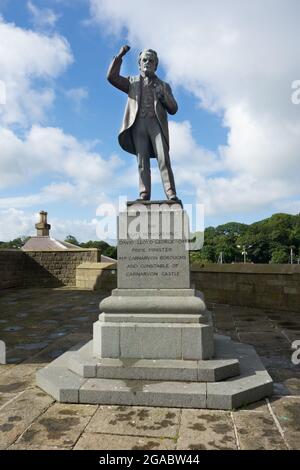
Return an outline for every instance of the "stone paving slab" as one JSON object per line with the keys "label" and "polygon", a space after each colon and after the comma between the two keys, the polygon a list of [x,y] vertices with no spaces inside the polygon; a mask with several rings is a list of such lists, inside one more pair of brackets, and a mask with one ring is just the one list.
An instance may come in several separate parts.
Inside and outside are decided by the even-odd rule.
{"label": "stone paving slab", "polygon": [[16,397],[17,398],[0,408],[0,449],[5,449],[10,445],[14,443],[17,439],[36,418],[54,402],[53,398],[40,390],[40,389],[35,388],[33,389],[27,389]]}
{"label": "stone paving slab", "polygon": [[[41,367],[41,364],[24,364],[25,363],[7,369],[4,373],[0,375],[0,393],[4,392],[18,391],[23,390],[27,386],[31,385],[35,383],[35,374],[37,370]],[[18,381],[24,382],[18,386]]]}
{"label": "stone paving slab", "polygon": [[50,446],[46,444],[43,444],[35,446],[28,445],[27,443],[22,442],[22,444],[14,444],[7,449],[10,450],[14,450],[27,451],[25,450],[32,451],[36,450],[39,451],[43,450],[48,451],[55,451],[60,450],[58,451],[67,450],[72,450],[72,449],[71,445],[70,447],[64,446],[66,447],[56,446]]}
{"label": "stone paving slab", "polygon": [[266,331],[261,332],[247,332],[239,333],[239,336],[242,342],[253,345],[257,348],[261,348],[262,344],[264,349],[279,350],[284,349],[289,346],[289,343],[285,336],[279,331],[270,332]]}
{"label": "stone paving slab", "polygon": [[275,423],[273,418],[268,411],[261,411],[254,413],[250,411],[242,411],[244,412],[235,411],[233,415],[239,439],[240,448],[243,450],[287,450],[287,446],[285,444]]}
{"label": "stone paving slab", "polygon": [[237,323],[235,326],[238,333],[261,333],[263,329],[263,331],[272,333],[276,332],[276,328],[273,326],[271,322],[269,323],[264,323],[266,324],[260,323],[256,324],[256,322],[251,323],[250,325],[247,321],[246,323],[237,325]]}
{"label": "stone paving slab", "polygon": [[296,330],[285,330],[287,329],[282,330],[283,333],[291,343],[292,342],[295,340],[299,340],[300,338],[300,325],[298,329],[298,326]]}
{"label": "stone paving slab", "polygon": [[144,436],[162,438],[176,438],[179,428],[180,410],[171,408],[158,408],[146,407],[124,406],[117,406],[100,406],[88,425],[85,432],[90,433],[112,434],[138,436]]}
{"label": "stone paving slab", "polygon": [[7,368],[0,376],[0,406],[4,405],[7,402],[17,395],[25,389],[36,385],[36,379],[35,377],[36,371],[40,368],[41,364],[26,364],[22,363],[12,367]]}
{"label": "stone paving slab", "polygon": [[13,367],[13,364],[0,364],[0,375],[6,372]]}
{"label": "stone paving slab", "polygon": [[282,397],[270,400],[272,408],[275,414],[281,428],[282,428],[286,442],[290,449],[300,450],[300,397]]}
{"label": "stone paving slab", "polygon": [[247,405],[245,405],[238,409],[233,411],[234,415],[236,414],[234,413],[253,412],[257,412],[261,413],[262,412],[266,414],[270,413],[269,412],[268,404],[266,399],[263,399]]}
{"label": "stone paving slab", "polygon": [[285,368],[279,369],[275,369],[269,368],[269,372],[275,382],[279,385],[281,385],[281,393],[277,393],[277,395],[293,395],[295,396],[300,395],[300,366],[292,368],[284,369]]}
{"label": "stone paving slab", "polygon": [[91,418],[98,408],[92,405],[64,405],[56,403],[48,409],[48,410],[35,420],[33,424],[28,427],[16,444],[27,448],[43,446],[47,443],[47,446],[60,448],[69,447],[73,447],[89,422]]}
{"label": "stone paving slab", "polygon": [[102,434],[84,433],[74,448],[74,450],[108,450],[106,449],[113,450],[176,450],[176,442],[173,440],[165,438],[149,437],[139,437],[108,434]]}
{"label": "stone paving slab", "polygon": [[183,409],[182,413],[180,433],[177,445],[177,449],[196,450],[213,450],[220,449],[225,450],[232,449],[236,450],[237,446],[232,419],[230,413],[226,412],[221,412],[209,410],[189,410]]}
{"label": "stone paving slab", "polygon": [[68,351],[72,349],[74,345],[84,344],[91,339],[91,332],[87,333],[81,332],[72,332],[66,336],[53,341],[48,347],[37,353],[31,356],[29,362],[40,363],[48,363],[53,361],[58,358],[63,354]]}
{"label": "stone paving slab", "polygon": [[214,328],[215,335],[216,334],[218,334],[224,336],[229,336],[232,340],[237,342],[240,341],[237,331],[233,329],[222,329]]}

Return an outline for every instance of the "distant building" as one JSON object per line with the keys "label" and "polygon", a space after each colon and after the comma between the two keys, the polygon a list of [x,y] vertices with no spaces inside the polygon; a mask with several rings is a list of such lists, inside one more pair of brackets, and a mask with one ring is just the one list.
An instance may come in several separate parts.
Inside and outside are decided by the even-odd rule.
{"label": "distant building", "polygon": [[[22,248],[23,251],[54,251],[77,250],[82,251],[86,249],[73,244],[50,237],[50,233],[51,225],[47,221],[47,217],[48,213],[44,211],[39,211],[40,218],[39,222],[34,225],[37,231],[37,235],[32,237],[26,242]],[[101,262],[115,262],[116,260],[107,256],[101,254]]]}
{"label": "distant building", "polygon": [[40,211],[40,221],[34,226],[37,230],[37,235],[32,237],[26,242],[22,248],[23,251],[55,251],[72,249],[73,250],[82,250],[82,248],[67,242],[58,240],[54,238],[50,237],[49,232],[50,234],[51,225],[47,223],[47,212],[43,211]]}

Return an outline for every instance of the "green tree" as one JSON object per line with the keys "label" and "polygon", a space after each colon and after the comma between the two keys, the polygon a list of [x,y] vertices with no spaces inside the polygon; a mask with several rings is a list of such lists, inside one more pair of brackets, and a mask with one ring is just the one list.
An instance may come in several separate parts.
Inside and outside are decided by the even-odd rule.
{"label": "green tree", "polygon": [[65,239],[64,241],[68,243],[70,243],[77,246],[80,246],[80,244],[76,238],[72,235],[68,235]]}
{"label": "green tree", "polygon": [[276,249],[272,252],[271,263],[278,264],[284,264],[288,263],[289,259],[289,255],[288,251],[284,248],[281,247]]}
{"label": "green tree", "polygon": [[22,236],[8,242],[0,242],[0,249],[21,249],[25,243],[29,240],[30,237],[26,236]]}
{"label": "green tree", "polygon": [[79,245],[83,248],[96,248],[100,250],[102,255],[104,255],[110,257],[114,259],[117,259],[117,248],[114,246],[110,246],[107,242],[103,241],[91,241],[90,239],[90,241],[82,243]]}
{"label": "green tree", "polygon": [[210,262],[217,262],[219,256],[222,251],[224,262],[229,263],[234,261],[243,262],[242,248],[237,248],[238,244],[241,247],[245,246],[247,253],[247,260],[257,263],[281,262],[287,262],[292,247],[295,257],[300,255],[299,249],[300,245],[300,214],[294,215],[280,213],[274,214],[268,218],[249,225],[232,222],[215,227],[209,227],[205,229],[204,244],[203,249],[192,254],[191,259],[201,261],[206,260]]}
{"label": "green tree", "polygon": [[248,227],[246,224],[234,222],[230,222],[219,226],[215,229],[215,234],[220,235],[228,236],[236,239],[247,231]]}
{"label": "green tree", "polygon": [[206,264],[215,262],[215,250],[213,246],[211,245],[204,245],[202,249],[201,250],[193,251],[190,254],[190,259],[192,263],[204,263]]}

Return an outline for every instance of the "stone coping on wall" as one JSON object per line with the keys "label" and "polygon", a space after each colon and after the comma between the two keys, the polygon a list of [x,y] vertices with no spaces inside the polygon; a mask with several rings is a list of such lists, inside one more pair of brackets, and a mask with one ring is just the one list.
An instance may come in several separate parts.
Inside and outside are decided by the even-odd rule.
{"label": "stone coping on wall", "polygon": [[226,273],[255,274],[282,274],[286,275],[291,274],[300,274],[300,265],[296,264],[259,264],[245,263],[223,264],[216,264],[202,265],[194,263],[195,264],[191,264],[191,271],[196,272],[215,272]]}
{"label": "stone coping on wall", "polygon": [[[243,264],[211,264],[203,266],[196,264],[191,264],[190,269],[194,272],[214,272],[227,273],[256,274],[300,274],[300,265],[296,264],[292,265],[286,264],[254,264],[247,263]],[[76,267],[82,269],[80,268],[91,269],[117,269],[117,261],[113,262],[85,262]]]}
{"label": "stone coping on wall", "polygon": [[74,253],[90,252],[94,251],[95,252],[100,251],[96,248],[83,248],[79,250],[77,249],[69,249],[69,248],[64,250],[60,249],[43,249],[35,250],[37,249],[23,251],[21,250],[2,250],[5,251],[21,251],[26,254],[27,253],[37,253],[41,252],[46,253],[52,253],[54,252],[61,253],[76,252]]}
{"label": "stone coping on wall", "polygon": [[93,269],[100,270],[107,269],[111,269],[115,270],[117,267],[117,262],[84,262],[77,266],[77,269]]}

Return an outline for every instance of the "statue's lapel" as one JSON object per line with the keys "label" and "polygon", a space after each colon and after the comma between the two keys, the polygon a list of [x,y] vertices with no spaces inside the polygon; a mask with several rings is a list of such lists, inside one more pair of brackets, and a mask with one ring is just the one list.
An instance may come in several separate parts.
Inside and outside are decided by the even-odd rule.
{"label": "statue's lapel", "polygon": [[136,86],[135,93],[136,91],[136,97],[137,103],[140,103],[141,96],[141,92],[142,82],[140,75],[139,77],[138,75],[137,80],[135,84]]}
{"label": "statue's lapel", "polygon": [[161,83],[160,79],[156,76],[155,75],[154,84],[154,103],[155,109],[156,109],[158,102],[157,96],[156,93],[156,89]]}

